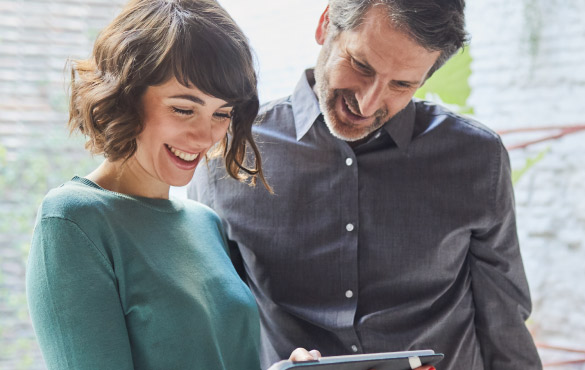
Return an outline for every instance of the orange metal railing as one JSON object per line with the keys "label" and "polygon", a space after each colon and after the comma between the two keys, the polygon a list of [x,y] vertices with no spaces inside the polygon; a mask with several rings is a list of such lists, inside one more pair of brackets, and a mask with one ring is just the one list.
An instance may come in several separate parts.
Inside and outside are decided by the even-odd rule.
{"label": "orange metal railing", "polygon": [[581,364],[585,365],[585,350],[578,349],[561,346],[550,345],[543,343],[537,343],[537,347],[541,349],[551,350],[558,351],[566,353],[575,353],[583,355],[582,358],[573,359],[569,360],[555,361],[548,362],[543,364],[544,367],[556,367],[570,365],[577,365]]}
{"label": "orange metal railing", "polygon": [[550,140],[558,139],[568,135],[576,133],[581,131],[585,131],[585,124],[581,124],[579,125],[567,126],[545,127],[537,127],[521,128],[506,130],[504,130],[497,132],[501,135],[516,133],[538,132],[547,131],[553,131],[556,133],[552,134],[546,135],[538,139],[528,141],[506,147],[509,150],[522,149],[534,144],[539,143]]}

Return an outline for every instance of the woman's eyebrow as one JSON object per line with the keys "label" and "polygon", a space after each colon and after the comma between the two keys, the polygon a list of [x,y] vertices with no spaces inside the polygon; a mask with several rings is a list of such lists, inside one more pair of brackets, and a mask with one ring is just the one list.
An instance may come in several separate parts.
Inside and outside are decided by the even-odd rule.
{"label": "woman's eyebrow", "polygon": [[[175,99],[183,99],[188,100],[200,105],[205,106],[205,101],[204,101],[200,98],[194,95],[188,94],[182,94],[178,95],[171,96],[168,98]],[[229,107],[231,107],[234,105],[231,103],[226,103],[219,108]]]}
{"label": "woman's eyebrow", "polygon": [[179,95],[175,95],[168,98],[177,99],[182,99],[189,100],[195,103],[200,105],[205,106],[205,102],[203,100],[196,96],[188,94],[183,94]]}

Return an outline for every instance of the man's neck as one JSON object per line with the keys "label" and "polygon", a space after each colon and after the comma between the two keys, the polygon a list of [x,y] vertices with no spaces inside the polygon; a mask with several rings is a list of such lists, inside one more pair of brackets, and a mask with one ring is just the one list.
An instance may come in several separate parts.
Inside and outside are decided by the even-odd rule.
{"label": "man's neck", "polygon": [[365,143],[371,139],[375,134],[375,132],[372,132],[365,137],[361,139],[354,141],[346,141],[347,144],[353,149]]}

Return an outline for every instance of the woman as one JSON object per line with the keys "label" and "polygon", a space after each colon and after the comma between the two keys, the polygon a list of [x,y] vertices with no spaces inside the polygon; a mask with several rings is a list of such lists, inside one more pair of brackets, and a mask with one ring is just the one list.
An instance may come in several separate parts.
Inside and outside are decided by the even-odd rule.
{"label": "woman", "polygon": [[[251,126],[258,108],[255,74],[251,55],[245,36],[226,12],[214,0],[133,0],[100,35],[90,60],[73,62],[69,127],[88,136],[86,147],[94,154],[104,154],[106,161],[84,178],[76,177],[48,194],[40,207],[31,248],[27,273],[27,294],[32,320],[48,369],[259,369],[258,350],[259,332],[258,315],[253,297],[231,266],[220,221],[213,211],[193,201],[169,200],[169,187],[187,185],[200,161],[215,143],[220,142],[228,174],[236,178],[257,177],[265,184],[258,153],[251,136]],[[244,166],[246,145],[255,153],[252,169]],[[229,128],[231,132],[229,143],[226,134]]]}

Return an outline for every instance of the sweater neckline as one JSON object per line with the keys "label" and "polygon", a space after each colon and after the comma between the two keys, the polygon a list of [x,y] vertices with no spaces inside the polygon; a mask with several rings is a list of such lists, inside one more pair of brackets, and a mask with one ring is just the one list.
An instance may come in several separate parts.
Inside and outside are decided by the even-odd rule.
{"label": "sweater neckline", "polygon": [[151,198],[120,193],[103,188],[94,182],[86,178],[78,176],[74,176],[71,180],[71,182],[78,183],[95,189],[112,196],[123,199],[129,200],[146,207],[154,210],[169,213],[173,213],[182,210],[184,206],[182,201],[173,198],[169,199]]}

